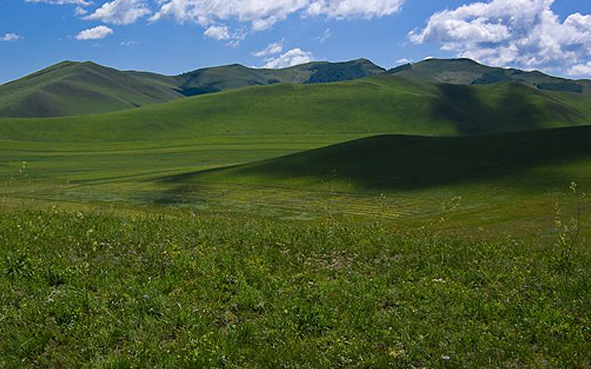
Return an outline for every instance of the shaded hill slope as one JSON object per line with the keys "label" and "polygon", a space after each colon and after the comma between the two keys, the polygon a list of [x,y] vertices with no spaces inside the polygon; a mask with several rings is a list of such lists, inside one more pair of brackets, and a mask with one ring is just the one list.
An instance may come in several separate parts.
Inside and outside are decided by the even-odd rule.
{"label": "shaded hill slope", "polygon": [[[510,180],[515,187],[525,175],[526,180],[520,183],[529,191],[556,186],[566,189],[571,181],[583,180],[589,185],[588,171],[591,167],[591,126],[472,137],[430,137],[395,135],[384,135],[371,137],[245,165],[186,174],[165,178],[165,182],[189,184],[223,183],[318,190],[395,191],[419,190],[458,184]],[[559,169],[578,163],[571,176],[565,176]],[[530,176],[531,170],[548,165],[556,170],[543,170]]]}
{"label": "shaded hill slope", "polygon": [[534,90],[520,83],[503,83],[481,86],[432,85],[394,76],[381,76],[339,83],[301,85],[283,84],[246,88],[199,96],[128,110],[99,115],[43,119],[0,119],[0,139],[65,142],[155,140],[177,138],[198,138],[206,135],[322,134],[350,134],[373,135],[383,133],[396,133],[430,135],[470,135],[591,124],[591,96]]}
{"label": "shaded hill slope", "polygon": [[511,81],[521,83],[540,90],[591,94],[591,80],[572,80],[550,76],[538,71],[528,72],[516,69],[491,67],[481,64],[469,59],[429,59],[418,63],[402,65],[387,72],[388,73],[432,83],[439,83],[469,85],[484,85]]}

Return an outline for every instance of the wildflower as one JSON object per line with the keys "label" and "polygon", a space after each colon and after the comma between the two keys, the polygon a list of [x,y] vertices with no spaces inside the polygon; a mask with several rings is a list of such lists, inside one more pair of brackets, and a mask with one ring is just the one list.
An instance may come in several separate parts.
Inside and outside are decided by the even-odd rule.
{"label": "wildflower", "polygon": [[389,352],[390,357],[395,358],[397,358],[405,355],[405,350],[401,348],[391,348]]}
{"label": "wildflower", "polygon": [[576,194],[578,185],[575,181],[571,182],[569,187],[572,192]]}
{"label": "wildflower", "polygon": [[451,359],[450,356],[444,355],[443,354],[442,359],[445,361],[449,361]]}

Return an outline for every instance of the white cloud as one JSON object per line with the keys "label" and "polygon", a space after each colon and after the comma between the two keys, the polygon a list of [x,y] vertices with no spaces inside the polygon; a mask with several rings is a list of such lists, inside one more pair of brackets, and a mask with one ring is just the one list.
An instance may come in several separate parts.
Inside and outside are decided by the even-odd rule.
{"label": "white cloud", "polygon": [[205,29],[204,36],[220,41],[221,40],[229,41],[226,44],[227,47],[235,48],[239,46],[241,40],[243,40],[246,36],[244,32],[232,32],[227,26],[223,25],[213,25]]}
{"label": "white cloud", "polygon": [[304,51],[299,48],[295,48],[275,58],[268,59],[266,65],[262,68],[273,69],[284,68],[292,66],[306,63],[310,62],[314,60],[312,53]]}
{"label": "white cloud", "polygon": [[83,6],[87,6],[92,4],[92,2],[87,0],[26,0],[26,2],[37,3],[45,3],[55,5],[69,5],[71,4]]}
{"label": "white cloud", "polygon": [[376,17],[380,17],[394,14],[401,10],[404,0],[311,0],[306,11],[312,15],[321,15],[333,18],[339,18],[360,17],[369,19]]}
{"label": "white cloud", "polygon": [[74,15],[77,16],[83,16],[87,14],[88,12],[87,10],[79,6],[77,6],[74,11]]}
{"label": "white cloud", "polygon": [[218,40],[227,40],[232,39],[231,35],[230,34],[229,28],[225,26],[210,26],[204,33],[205,36],[208,37]]}
{"label": "white cloud", "polygon": [[0,35],[0,41],[11,42],[22,40],[24,37],[15,33],[6,33],[4,36]]}
{"label": "white cloud", "polygon": [[407,58],[402,58],[395,61],[397,62],[395,63],[399,64],[399,65],[412,63],[412,60],[411,60]]}
{"label": "white cloud", "polygon": [[240,40],[231,40],[225,44],[226,47],[237,48],[240,44]]}
{"label": "white cloud", "polygon": [[84,30],[75,36],[76,39],[81,40],[94,40],[103,39],[108,36],[115,32],[110,28],[105,26],[98,26],[96,27]]}
{"label": "white cloud", "polygon": [[321,44],[322,44],[327,41],[331,36],[332,38],[332,33],[330,29],[331,28],[328,28],[324,30],[322,34],[321,34],[317,37],[314,39],[317,41]]}
{"label": "white cloud", "polygon": [[284,40],[279,41],[281,42],[277,42],[269,44],[266,48],[258,52],[253,53],[253,56],[260,57],[264,57],[281,53],[283,50],[283,44]]}
{"label": "white cloud", "polygon": [[589,63],[575,65],[568,70],[567,74],[574,77],[583,77],[587,78],[591,77],[591,62],[587,62]]}
{"label": "white cloud", "polygon": [[99,20],[108,23],[119,25],[126,25],[134,23],[139,19],[151,13],[144,0],[115,0],[110,2],[105,3],[92,14],[83,18],[86,20]]}
{"label": "white cloud", "polygon": [[285,20],[289,15],[297,14],[304,16],[320,16],[337,19],[354,18],[371,18],[392,15],[400,10],[405,0],[275,0],[271,1],[261,0],[159,0],[160,8],[149,20],[156,21],[167,18],[173,19],[180,23],[187,22],[194,22],[205,28],[222,25],[229,21],[236,21],[249,24],[252,32],[261,31],[271,28],[276,23]]}
{"label": "white cloud", "polygon": [[428,42],[440,42],[442,50],[454,52],[460,57],[467,57],[489,64],[504,66],[514,66],[529,69],[537,68],[551,72],[563,73],[577,66],[585,65],[591,58],[591,15],[571,14],[562,22],[552,9],[553,0],[491,0],[487,2],[478,2],[439,12],[431,16],[423,30],[414,30],[409,35],[411,41],[417,44]]}

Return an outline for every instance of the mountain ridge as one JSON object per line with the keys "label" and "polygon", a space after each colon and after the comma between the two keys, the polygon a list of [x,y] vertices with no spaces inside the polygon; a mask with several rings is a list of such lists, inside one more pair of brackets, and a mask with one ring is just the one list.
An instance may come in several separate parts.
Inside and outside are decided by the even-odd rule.
{"label": "mountain ridge", "polygon": [[[341,62],[317,61],[280,69],[253,68],[238,64],[202,68],[177,75],[168,76],[144,71],[128,70],[122,71],[87,61],[78,62],[66,60],[0,86],[0,117],[16,118],[55,117],[96,114],[127,109],[199,95],[246,87],[270,85],[281,83],[307,84],[348,81],[382,75],[393,75],[414,81],[436,85],[490,85],[507,82],[519,83],[537,90],[582,95],[591,95],[591,80],[574,80],[551,76],[538,71],[522,71],[517,69],[490,67],[468,59],[429,59],[416,63],[406,64],[387,70],[365,58]],[[449,87],[448,92],[455,88]]]}
{"label": "mountain ridge", "polygon": [[409,63],[390,69],[386,73],[405,77],[411,79],[418,79],[426,82],[465,85],[482,85],[513,81],[525,84],[536,89],[561,92],[570,92],[591,94],[591,80],[583,79],[576,80],[553,76],[536,70],[530,71],[525,71],[514,68],[491,67],[466,58],[448,59],[440,59],[432,58],[416,63]]}
{"label": "mountain ridge", "polygon": [[382,73],[386,71],[367,60],[354,60],[347,62],[332,63],[328,62],[313,62],[281,69],[263,69],[251,68],[238,64],[199,69],[174,76],[167,76],[154,73],[133,70],[123,71],[100,65],[90,61],[79,62],[63,61],[13,81],[0,85],[0,117],[52,117],[94,114],[132,108],[154,103],[165,102],[191,96],[250,86],[265,85],[280,83],[296,83],[300,84],[344,81]]}

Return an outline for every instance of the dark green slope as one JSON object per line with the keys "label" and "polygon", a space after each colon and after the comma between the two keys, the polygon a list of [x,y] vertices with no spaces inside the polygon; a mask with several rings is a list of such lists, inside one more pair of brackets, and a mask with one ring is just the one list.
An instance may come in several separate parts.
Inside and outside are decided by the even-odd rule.
{"label": "dark green slope", "polygon": [[136,107],[153,103],[169,101],[183,97],[180,93],[175,90],[175,79],[150,73],[128,72],[123,72],[88,62],[63,62],[18,80],[0,86],[0,117],[48,117],[97,113]]}
{"label": "dark green slope", "polygon": [[[302,189],[325,190],[330,187],[337,189],[346,182],[355,190],[399,191],[418,190],[465,183],[469,184],[509,180],[514,187],[520,185],[534,192],[538,188],[568,187],[570,181],[584,181],[586,186],[590,180],[588,172],[591,167],[591,126],[509,133],[489,136],[461,137],[434,137],[391,135],[375,136],[251,164],[187,174],[166,178],[166,182],[199,184],[212,183],[225,183],[266,186],[291,187]],[[561,174],[561,168],[570,166],[574,167],[569,176]],[[554,168],[532,174],[531,170],[544,166]]]}
{"label": "dark green slope", "polygon": [[418,82],[395,76],[380,75],[369,78],[344,82],[321,84],[282,84],[236,89],[106,114],[45,119],[0,119],[0,139],[63,142],[160,140],[182,138],[197,138],[209,135],[321,134],[348,134],[371,135],[383,133],[398,133],[443,136],[484,134],[591,124],[591,96],[586,95],[535,90],[518,83],[503,83],[479,86],[436,85]]}
{"label": "dark green slope", "polygon": [[176,77],[179,82],[180,89],[185,96],[190,96],[213,92],[217,92],[229,89],[250,86],[268,85],[280,83],[292,83],[301,84],[335,82],[362,78],[385,72],[383,68],[377,66],[368,60],[363,59],[339,63],[315,62],[282,69],[262,69],[248,68],[240,64],[196,70]]}
{"label": "dark green slope", "polygon": [[570,80],[562,78],[553,77],[538,71],[527,72],[515,69],[497,68],[486,66],[469,59],[429,59],[418,63],[402,65],[389,71],[387,73],[433,83],[439,83],[469,85],[482,85],[513,81],[521,83],[540,90],[591,94],[591,80]]}

